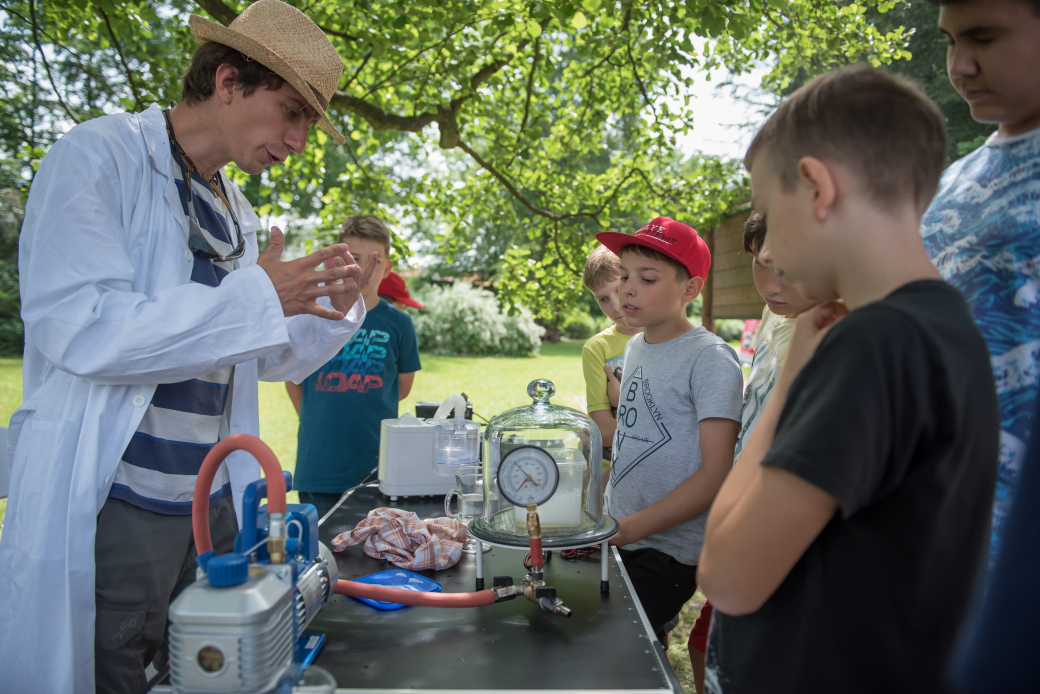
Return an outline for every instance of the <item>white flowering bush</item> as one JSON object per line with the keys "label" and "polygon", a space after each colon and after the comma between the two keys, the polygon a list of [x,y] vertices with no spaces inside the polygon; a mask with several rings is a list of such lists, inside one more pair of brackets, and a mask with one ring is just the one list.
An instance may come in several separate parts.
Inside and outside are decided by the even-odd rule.
{"label": "white flowering bush", "polygon": [[500,356],[532,356],[538,353],[543,329],[535,323],[529,311],[523,307],[516,316],[510,316],[502,310],[494,294],[457,280],[451,287],[429,287],[416,292],[416,298],[427,307],[422,310],[410,311],[416,331],[420,350],[440,355]]}

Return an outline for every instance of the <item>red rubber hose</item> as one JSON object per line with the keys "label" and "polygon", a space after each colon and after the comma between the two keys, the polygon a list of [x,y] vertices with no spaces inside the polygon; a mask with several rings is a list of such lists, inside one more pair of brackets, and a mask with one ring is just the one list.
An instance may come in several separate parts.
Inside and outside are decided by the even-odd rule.
{"label": "red rubber hose", "polygon": [[334,587],[334,592],[341,595],[416,606],[445,607],[453,608],[462,607],[472,607],[493,604],[496,599],[495,594],[491,589],[467,593],[445,593],[419,592],[406,589],[364,584],[341,579],[337,581]]}
{"label": "red rubber hose", "polygon": [[286,512],[286,495],[285,482],[280,465],[273,451],[259,438],[246,434],[234,434],[218,442],[206,456],[199,471],[193,495],[192,516],[192,524],[195,543],[199,555],[212,550],[212,545],[209,527],[209,498],[214,476],[220,465],[230,453],[236,450],[243,450],[251,454],[259,462],[266,476],[268,492],[268,513]]}
{"label": "red rubber hose", "polygon": [[542,547],[542,541],[540,537],[536,538],[530,538],[529,542],[530,550],[530,563],[531,567],[540,567],[544,565],[544,557]]}

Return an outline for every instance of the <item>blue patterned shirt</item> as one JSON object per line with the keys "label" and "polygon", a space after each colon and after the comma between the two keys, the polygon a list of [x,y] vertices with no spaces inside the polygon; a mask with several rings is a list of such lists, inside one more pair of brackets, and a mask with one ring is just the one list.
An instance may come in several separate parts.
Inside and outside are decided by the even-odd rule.
{"label": "blue patterned shirt", "polygon": [[996,555],[1030,434],[1035,428],[1034,414],[1040,394],[1040,128],[1018,136],[999,139],[994,134],[983,146],[952,165],[945,173],[936,197],[922,219],[922,237],[926,249],[944,279],[963,293],[990,351],[1002,419],[998,480],[994,507],[991,561]]}

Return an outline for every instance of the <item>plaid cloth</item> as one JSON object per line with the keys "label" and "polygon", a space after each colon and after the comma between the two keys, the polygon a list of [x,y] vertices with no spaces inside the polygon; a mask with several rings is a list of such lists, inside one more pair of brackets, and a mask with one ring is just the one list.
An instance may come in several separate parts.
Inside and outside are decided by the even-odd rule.
{"label": "plaid cloth", "polygon": [[415,513],[393,508],[381,507],[370,511],[365,519],[358,524],[354,530],[340,534],[332,540],[333,551],[344,551],[346,547],[364,543],[364,551],[368,556],[378,559],[383,558],[400,568],[409,570],[446,569],[456,564],[461,557],[467,529],[463,523],[445,517],[421,520]]}

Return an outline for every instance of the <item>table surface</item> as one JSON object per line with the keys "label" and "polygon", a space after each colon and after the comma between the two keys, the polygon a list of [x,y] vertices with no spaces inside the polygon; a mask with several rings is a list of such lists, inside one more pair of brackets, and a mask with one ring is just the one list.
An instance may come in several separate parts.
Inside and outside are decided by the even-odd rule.
{"label": "table surface", "polygon": [[[333,674],[341,692],[476,692],[480,691],[599,692],[682,692],[664,652],[648,626],[615,549],[611,548],[608,570],[610,593],[600,593],[601,562],[599,553],[568,561],[555,552],[545,568],[545,580],[573,612],[570,618],[553,615],[522,597],[488,606],[469,608],[408,607],[386,612],[347,597],[335,596],[306,631],[325,633],[328,641],[314,663]],[[373,507],[392,506],[415,512],[422,518],[443,515],[443,497],[410,497],[391,502],[374,484],[353,489],[320,523],[320,539],[330,547],[333,536],[352,529]],[[483,555],[485,583],[489,588],[495,575],[509,575],[518,583],[527,572],[522,563],[526,552],[495,547]],[[460,562],[448,570],[416,572],[442,583],[444,592],[474,591],[476,572],[475,555],[465,554]],[[336,555],[340,578],[351,579],[393,568],[388,562],[367,557],[358,545]]]}

